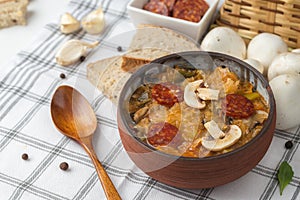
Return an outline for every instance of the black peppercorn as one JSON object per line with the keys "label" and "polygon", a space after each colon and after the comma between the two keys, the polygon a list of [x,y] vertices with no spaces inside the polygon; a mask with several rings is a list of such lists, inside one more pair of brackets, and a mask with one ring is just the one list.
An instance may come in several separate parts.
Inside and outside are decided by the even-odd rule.
{"label": "black peppercorn", "polygon": [[22,159],[24,160],[28,160],[28,154],[24,153],[23,155],[22,153]]}
{"label": "black peppercorn", "polygon": [[120,53],[122,51],[122,47],[120,46],[118,46],[117,49]]}
{"label": "black peppercorn", "polygon": [[59,169],[66,171],[67,170],[69,166],[68,163],[64,162],[63,162],[61,163],[60,163],[59,167],[61,168]]}
{"label": "black peppercorn", "polygon": [[65,79],[66,77],[67,76],[63,73],[61,73],[60,76],[61,79]]}
{"label": "black peppercorn", "polygon": [[85,56],[81,56],[80,59],[81,63],[82,62],[87,58]]}
{"label": "black peppercorn", "polygon": [[293,142],[291,141],[287,141],[285,144],[285,148],[290,149],[293,147]]}

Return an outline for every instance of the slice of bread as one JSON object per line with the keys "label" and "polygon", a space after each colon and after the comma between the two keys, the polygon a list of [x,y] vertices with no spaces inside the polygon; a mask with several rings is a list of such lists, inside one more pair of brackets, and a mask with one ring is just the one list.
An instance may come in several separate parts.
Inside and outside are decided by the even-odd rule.
{"label": "slice of bread", "polygon": [[[99,80],[103,73],[106,69],[108,67],[119,57],[117,56],[113,56],[115,57],[106,58],[87,65],[87,77],[90,82],[95,86],[99,88],[101,90],[100,87],[101,85]],[[99,83],[99,87],[98,86]]]}
{"label": "slice of bread", "polygon": [[152,25],[142,24],[137,27],[136,32],[129,47],[128,53],[123,56],[122,69],[125,71],[135,72],[135,65],[142,65],[150,62],[155,59],[172,53],[176,53],[186,51],[199,51],[200,49],[197,43],[181,34],[170,29]]}
{"label": "slice of bread", "polygon": [[[95,86],[106,96],[115,104],[117,104],[120,93],[124,85],[131,75],[134,70],[136,70],[143,65],[158,57],[169,54],[168,52],[164,52],[160,50],[150,49],[139,49],[141,50],[136,50],[128,53],[122,56],[116,56],[100,60],[93,63],[88,64],[87,69],[87,77],[90,82]],[[140,62],[130,62],[130,59],[126,59],[125,55],[132,56],[143,56],[148,58]],[[123,70],[123,65],[129,66],[128,70]],[[129,62],[131,63],[124,64],[124,58],[125,62]],[[135,61],[138,59],[133,59]]]}
{"label": "slice of bread", "polygon": [[126,72],[121,69],[122,60],[122,56],[116,56],[114,57],[108,58],[98,61],[94,63],[90,63],[87,67],[87,77],[90,82],[95,86],[106,96],[115,104],[117,104],[119,96],[120,93],[125,83],[131,75],[131,73]]}
{"label": "slice of bread", "polygon": [[138,29],[136,35],[134,36],[129,49],[123,56],[117,56],[105,59],[92,63],[87,66],[87,79],[115,104],[117,104],[121,90],[128,79],[130,78],[131,74],[141,66],[157,58],[173,53],[184,51],[200,50],[197,45],[187,38],[169,29],[153,26],[146,26],[146,28]]}
{"label": "slice of bread", "polygon": [[185,51],[195,51],[200,50],[199,48],[199,44],[186,36],[183,35],[177,32],[167,28],[152,25],[144,24],[140,24],[142,25],[138,25],[136,33],[133,38],[131,43],[129,47],[129,50],[141,49],[149,48],[162,49],[162,50],[174,53]]}
{"label": "slice of bread", "polygon": [[155,59],[169,54],[172,53],[161,49],[151,48],[147,48],[143,49],[138,49],[128,52],[122,56],[122,64],[121,68],[125,71],[132,72],[136,71],[139,67],[140,66],[148,63]]}
{"label": "slice of bread", "polygon": [[28,0],[0,0],[0,28],[2,28],[17,25],[26,25],[26,14],[27,10]]}

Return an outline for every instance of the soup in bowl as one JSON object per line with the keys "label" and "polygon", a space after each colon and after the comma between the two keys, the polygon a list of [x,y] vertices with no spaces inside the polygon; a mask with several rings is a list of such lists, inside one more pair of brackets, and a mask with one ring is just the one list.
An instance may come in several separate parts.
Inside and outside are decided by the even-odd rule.
{"label": "soup in bowl", "polygon": [[185,52],[162,57],[143,67],[132,75],[122,90],[118,107],[118,122],[120,135],[125,149],[130,157],[140,169],[159,181],[176,187],[193,188],[207,188],[227,183],[243,175],[253,168],[262,158],[270,145],[275,127],[275,104],[273,95],[268,83],[260,73],[245,63],[235,58],[223,54],[198,51],[200,52]]}

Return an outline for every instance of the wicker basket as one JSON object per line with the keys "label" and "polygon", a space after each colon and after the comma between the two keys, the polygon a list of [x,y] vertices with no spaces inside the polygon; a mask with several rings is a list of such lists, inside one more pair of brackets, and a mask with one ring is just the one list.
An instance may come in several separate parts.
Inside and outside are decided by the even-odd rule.
{"label": "wicker basket", "polygon": [[289,47],[294,48],[300,48],[300,0],[225,0],[225,1],[220,11],[220,17],[217,21],[217,25],[228,26],[234,29],[244,38],[249,40],[259,33],[263,32],[267,32],[274,33],[281,36],[285,41]]}

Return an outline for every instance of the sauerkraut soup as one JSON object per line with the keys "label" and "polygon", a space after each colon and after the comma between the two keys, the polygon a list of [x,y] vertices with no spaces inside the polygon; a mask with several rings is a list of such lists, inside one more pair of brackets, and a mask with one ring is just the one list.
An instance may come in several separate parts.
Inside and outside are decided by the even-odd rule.
{"label": "sauerkraut soup", "polygon": [[212,68],[214,70],[203,70],[195,68],[191,65],[185,63],[184,65],[177,64],[171,65],[164,72],[146,77],[142,84],[138,86],[129,98],[128,111],[133,122],[133,128],[137,137],[145,143],[160,151],[174,155],[188,157],[204,157],[222,154],[233,150],[242,146],[259,134],[269,113],[269,106],[264,98],[249,81],[240,79],[237,74],[225,66],[219,66]]}

